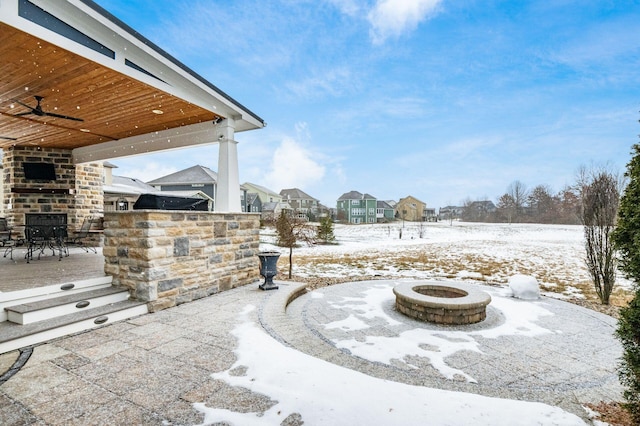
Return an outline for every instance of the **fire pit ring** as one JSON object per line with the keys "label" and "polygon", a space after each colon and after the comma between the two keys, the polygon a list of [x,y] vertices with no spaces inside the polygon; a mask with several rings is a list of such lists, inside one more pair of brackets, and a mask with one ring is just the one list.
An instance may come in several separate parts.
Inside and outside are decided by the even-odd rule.
{"label": "fire pit ring", "polygon": [[486,307],[491,301],[491,296],[487,293],[471,286],[460,283],[431,281],[429,282],[408,282],[397,285],[393,290],[396,297],[396,309],[403,314],[418,320],[440,324],[458,325],[478,323],[486,318]]}

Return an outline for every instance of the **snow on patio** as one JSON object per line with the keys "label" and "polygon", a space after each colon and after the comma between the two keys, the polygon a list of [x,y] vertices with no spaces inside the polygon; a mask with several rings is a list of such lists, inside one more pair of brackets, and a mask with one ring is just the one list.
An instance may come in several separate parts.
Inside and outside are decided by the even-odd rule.
{"label": "snow on patio", "polygon": [[[213,374],[212,378],[265,395],[277,402],[264,413],[249,412],[243,413],[208,407],[200,402],[193,405],[205,415],[204,424],[219,422],[249,426],[254,425],[279,424],[290,415],[298,412],[304,424],[319,425],[355,424],[402,425],[427,423],[442,425],[584,425],[584,421],[575,415],[556,407],[541,403],[511,400],[409,385],[372,377],[310,356],[283,345],[271,337],[246,316],[256,308],[248,304],[232,334],[238,339],[235,364],[228,370]],[[245,374],[234,373],[240,367]]]}

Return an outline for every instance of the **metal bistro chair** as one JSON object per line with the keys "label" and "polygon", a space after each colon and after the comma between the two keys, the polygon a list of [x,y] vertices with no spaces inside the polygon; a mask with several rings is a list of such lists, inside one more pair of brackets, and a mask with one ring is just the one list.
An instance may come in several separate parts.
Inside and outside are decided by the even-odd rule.
{"label": "metal bistro chair", "polygon": [[90,238],[89,233],[94,219],[90,216],[84,218],[83,222],[80,229],[76,232],[73,238],[67,238],[64,243],[68,246],[76,246],[82,248],[86,252],[92,251],[92,252],[97,254],[97,248],[87,244],[87,240],[91,239]]}
{"label": "metal bistro chair", "polygon": [[6,218],[0,218],[0,249],[4,249],[3,257],[7,258],[7,255],[10,255],[10,259],[13,260],[12,254],[14,248],[17,244],[17,240],[12,239],[11,236],[12,230],[9,228],[8,223]]}
{"label": "metal bistro chair", "polygon": [[25,237],[27,248],[27,250],[25,254],[25,258],[29,264],[32,259],[34,252],[38,251],[38,260],[45,249],[45,241],[46,239],[42,227],[37,225],[26,225],[25,228]]}
{"label": "metal bistro chair", "polygon": [[32,260],[35,252],[38,252],[38,261],[44,253],[46,249],[50,249],[53,255],[57,254],[60,261],[62,257],[69,255],[68,249],[65,243],[66,233],[66,225],[29,225],[25,227],[25,235],[27,242],[27,250],[25,257],[28,263]]}

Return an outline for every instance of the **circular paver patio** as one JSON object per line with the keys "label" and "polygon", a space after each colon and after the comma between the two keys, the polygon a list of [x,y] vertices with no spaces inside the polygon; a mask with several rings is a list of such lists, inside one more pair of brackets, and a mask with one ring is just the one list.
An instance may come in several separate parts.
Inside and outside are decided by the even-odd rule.
{"label": "circular paver patio", "polygon": [[[287,289],[268,300],[261,317],[263,325],[277,339],[306,353],[380,378],[442,389],[475,393],[488,396],[544,402],[583,416],[582,403],[621,400],[621,389],[616,370],[622,347],[613,335],[617,321],[609,316],[563,301],[547,298],[529,302],[509,297],[507,289],[484,286],[477,286],[491,295],[492,301],[487,308],[487,319],[477,324],[454,326],[437,325],[411,319],[396,311],[393,287],[404,280],[378,280],[349,283],[322,288],[295,298],[294,290]],[[289,299],[293,299],[284,311]]]}

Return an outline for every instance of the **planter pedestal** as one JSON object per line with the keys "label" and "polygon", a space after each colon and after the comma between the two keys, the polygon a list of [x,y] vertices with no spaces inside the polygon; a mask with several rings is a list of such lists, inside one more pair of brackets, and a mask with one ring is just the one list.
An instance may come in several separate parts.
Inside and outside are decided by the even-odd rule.
{"label": "planter pedestal", "polygon": [[280,254],[279,252],[261,252],[257,254],[260,261],[260,275],[264,277],[265,279],[264,283],[260,284],[259,287],[262,290],[273,290],[278,289],[278,286],[273,283],[273,278],[278,274],[277,267],[277,262],[279,258]]}

